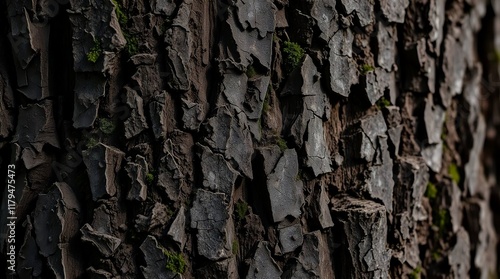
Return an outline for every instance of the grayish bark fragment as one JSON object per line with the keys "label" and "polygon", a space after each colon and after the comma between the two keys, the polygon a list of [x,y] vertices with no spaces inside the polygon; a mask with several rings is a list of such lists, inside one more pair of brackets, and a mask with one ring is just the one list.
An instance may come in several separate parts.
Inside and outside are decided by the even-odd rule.
{"label": "grayish bark fragment", "polygon": [[60,147],[56,132],[55,122],[52,114],[53,106],[52,101],[47,100],[39,104],[29,105],[25,107],[20,107],[15,137],[21,147],[26,148],[32,146],[37,152],[41,152],[45,144],[48,144],[54,147]]}
{"label": "grayish bark fragment", "polygon": [[317,1],[312,1],[311,13],[311,17],[315,20],[318,27],[321,33],[319,37],[327,43],[333,35],[337,32],[339,28],[338,23],[338,14],[335,7],[337,1],[322,0]]}
{"label": "grayish bark fragment", "polygon": [[269,0],[249,0],[245,1],[239,0],[236,3],[238,14],[238,18],[241,24],[245,30],[249,28],[252,29],[257,29],[261,38],[263,38],[269,33],[273,33],[275,28],[275,12],[276,8],[273,3]]}
{"label": "grayish bark fragment", "polygon": [[215,262],[211,262],[211,263],[199,269],[198,270],[199,274],[203,276],[200,277],[208,277],[213,276],[213,278],[239,279],[237,263],[236,259],[237,258],[233,257],[231,258]]}
{"label": "grayish bark fragment", "polygon": [[373,165],[369,167],[367,180],[365,181],[367,189],[370,195],[374,198],[380,199],[386,207],[388,212],[392,212],[392,204],[394,183],[392,175],[393,163],[388,150],[387,137],[385,136],[379,136],[377,142],[378,140],[379,151],[377,155],[376,161]]}
{"label": "grayish bark fragment", "polygon": [[166,268],[166,257],[163,252],[165,248],[160,245],[156,239],[152,236],[148,236],[141,245],[140,248],[144,256],[146,262],[146,266],[141,266],[141,271],[145,278],[171,279],[176,278],[177,275]]}
{"label": "grayish bark fragment", "polygon": [[348,97],[350,93],[350,88],[352,84],[357,84],[358,82],[357,66],[352,57],[352,45],[354,37],[350,29],[344,30],[342,29],[335,33],[329,42],[329,62],[330,86],[333,91],[344,97]]}
{"label": "grayish bark fragment", "polygon": [[293,138],[298,146],[304,144],[307,157],[305,161],[306,165],[312,169],[315,176],[325,173],[331,172],[331,158],[328,148],[327,149],[322,120],[326,118],[329,111],[329,104],[325,93],[322,89],[320,81],[320,75],[310,56],[306,55],[301,66],[300,71],[295,71],[283,90],[281,94],[285,97],[283,113],[284,117],[284,125],[287,130],[289,135]]}
{"label": "grayish bark fragment", "polygon": [[469,278],[470,262],[470,243],[469,236],[466,230],[462,228],[457,232],[457,241],[454,247],[448,256],[448,260],[451,266],[452,271],[455,278],[462,279]]}
{"label": "grayish bark fragment", "polygon": [[[221,53],[227,68],[235,67],[242,71],[248,67],[253,62],[259,61],[257,62],[267,69],[271,69],[272,45],[272,40],[273,36],[271,33],[265,34],[261,34],[259,30],[245,31],[240,29],[240,23],[231,9],[223,28],[229,33],[224,37],[228,38],[226,44],[220,44]],[[274,6],[271,2],[267,2],[267,0],[252,0],[255,1],[262,1],[268,4],[270,9]],[[270,18],[259,18],[258,22],[269,22]],[[273,26],[274,24],[274,10],[272,16]],[[260,35],[266,35],[263,37]]]}
{"label": "grayish bark fragment", "polygon": [[483,147],[486,134],[486,128],[485,121],[483,117],[479,116],[477,119],[477,123],[475,127],[475,131],[473,134],[473,145],[469,155],[469,161],[465,165],[465,172],[466,176],[464,182],[465,188],[466,186],[471,196],[473,196],[479,193],[488,191],[486,185],[482,183],[479,177],[482,171],[480,166],[481,162],[480,158]]}
{"label": "grayish bark fragment", "polygon": [[99,98],[105,95],[106,79],[101,73],[77,73],[75,77],[75,86],[74,90],[75,94],[73,116],[73,126],[76,128],[87,128],[92,126],[96,118],[99,107]]}
{"label": "grayish bark fragment", "polygon": [[315,231],[308,234],[304,235],[304,242],[298,258],[292,268],[285,272],[283,279],[320,279],[327,278],[334,279],[335,277],[332,267],[333,266],[327,239],[320,231]]}
{"label": "grayish bark fragment", "polygon": [[104,257],[110,257],[115,254],[118,247],[121,243],[121,239],[111,235],[102,232],[96,231],[90,224],[86,224],[79,230],[82,234],[82,241],[88,242],[92,244]]}
{"label": "grayish bark fragment", "polygon": [[13,48],[13,61],[16,68],[18,91],[31,100],[41,100],[50,96],[48,85],[49,83],[48,57],[49,51],[49,46],[50,24],[41,25],[32,20],[28,9],[26,9],[27,3],[23,1],[8,1],[7,9],[9,14],[10,25],[11,29],[8,36]]}
{"label": "grayish bark fragment", "polygon": [[167,133],[167,120],[166,108],[167,110],[166,102],[166,98],[167,92],[163,92],[156,96],[153,101],[149,103],[149,109],[150,117],[152,124],[152,129],[156,139],[161,139],[166,137]]}
{"label": "grayish bark fragment", "polygon": [[355,13],[358,20],[362,27],[370,24],[375,20],[374,13],[374,3],[369,0],[342,0],[340,1],[346,10],[347,14]]}
{"label": "grayish bark fragment", "polygon": [[396,28],[391,25],[385,24],[380,20],[377,24],[377,34],[378,52],[377,61],[378,65],[387,71],[392,71],[395,63],[395,58],[397,37]]}
{"label": "grayish bark fragment", "polygon": [[405,18],[405,11],[409,4],[409,0],[381,0],[380,3],[381,8],[384,15],[390,22],[403,23]]}
{"label": "grayish bark fragment", "polygon": [[266,176],[269,176],[273,171],[276,166],[282,155],[282,152],[278,146],[274,145],[273,146],[265,147],[258,148],[258,153],[262,156],[263,160],[264,171]]}
{"label": "grayish bark fragment", "polygon": [[413,219],[413,221],[422,221],[427,219],[427,213],[422,204],[422,199],[426,190],[429,179],[429,171],[422,158],[416,157],[401,157],[398,162],[398,182],[395,193],[397,197],[406,193],[410,192],[411,196],[407,198],[401,198],[395,206],[397,208],[396,212],[403,212],[405,211],[409,213],[409,217]]}
{"label": "grayish bark fragment", "polygon": [[432,99],[432,95],[428,95],[430,96],[426,99],[424,114],[424,119],[427,135],[429,145],[430,144],[437,144],[441,142],[441,136],[443,128],[443,123],[444,125],[446,111],[438,105],[434,105]]}
{"label": "grayish bark fragment", "polygon": [[147,186],[144,180],[146,176],[149,172],[147,164],[145,158],[139,155],[136,155],[135,162],[128,162],[125,168],[131,182],[131,188],[127,196],[127,199],[130,200],[145,201],[147,197]]}
{"label": "grayish bark fragment", "polygon": [[274,279],[281,278],[282,271],[281,270],[271,256],[269,249],[267,247],[267,242],[259,242],[257,248],[253,257],[250,263],[249,269],[245,279]]}
{"label": "grayish bark fragment", "polygon": [[168,16],[172,16],[176,8],[176,5],[174,0],[153,0],[150,2],[151,8],[151,10],[156,14]]}
{"label": "grayish bark fragment", "polygon": [[279,237],[281,248],[281,252],[284,254],[292,252],[302,245],[303,241],[303,237],[301,224],[299,223],[300,224],[295,224],[290,226],[279,229]]}
{"label": "grayish bark fragment", "polygon": [[183,3],[180,7],[177,15],[172,24],[172,27],[166,31],[165,38],[167,57],[166,65],[168,70],[167,83],[172,90],[185,91],[189,90],[191,84],[189,77],[190,72],[188,64],[190,60],[191,52],[191,32],[189,26],[189,21],[191,9],[187,3]]}
{"label": "grayish bark fragment", "polygon": [[387,131],[387,126],[384,119],[383,115],[381,111],[377,111],[375,114],[366,116],[359,121],[360,130],[357,134],[361,141],[357,148],[358,153],[357,156],[367,161],[367,162],[371,162],[376,159],[374,157],[378,149],[383,150],[383,149],[379,147],[379,141],[384,138]]}
{"label": "grayish bark fragment", "polygon": [[344,253],[342,263],[341,278],[389,278],[389,267],[391,255],[391,250],[386,247],[387,229],[387,223],[385,207],[372,201],[360,200],[348,197],[340,199],[332,199],[333,209],[342,225],[342,252]]}
{"label": "grayish bark fragment", "polygon": [[235,164],[235,169],[250,178],[253,177],[251,162],[251,158],[253,153],[253,145],[249,129],[248,128],[246,117],[241,114],[234,115],[227,108],[219,108],[216,115],[209,119],[205,127],[209,134],[205,140],[214,152],[224,154],[226,159],[231,161]]}
{"label": "grayish bark fragment", "polygon": [[267,181],[267,189],[271,204],[272,216],[274,222],[281,222],[288,216],[299,217],[301,213],[301,207],[304,201],[302,187],[303,189],[303,182],[299,179],[297,179],[298,169],[297,152],[293,149],[286,149],[276,165],[272,173],[269,174]]}
{"label": "grayish bark fragment", "polygon": [[437,173],[441,170],[442,165],[443,145],[442,140],[440,143],[432,145],[427,146],[423,148],[422,149],[421,154],[427,165],[431,170]]}
{"label": "grayish bark fragment", "polygon": [[116,148],[99,143],[98,145],[90,149],[83,151],[83,160],[86,166],[90,183],[91,194],[94,201],[106,196],[114,196],[117,190],[115,179],[117,173],[120,169],[122,158],[123,160],[124,153]]}
{"label": "grayish bark fragment", "polygon": [[186,234],[185,225],[186,221],[185,210],[184,206],[181,206],[175,218],[167,232],[167,235],[171,237],[179,246],[181,251],[183,249],[186,242],[187,237]]}
{"label": "grayish bark fragment", "polygon": [[33,235],[34,229],[30,218],[27,218],[23,226],[25,230],[24,240],[19,251],[19,260],[17,270],[20,279],[28,279],[34,277],[40,276],[42,272],[43,264],[41,255],[38,252],[38,247],[36,243],[35,236]]}
{"label": "grayish bark fragment", "polygon": [[55,183],[54,187],[49,193],[40,195],[38,199],[33,217],[36,237],[36,243],[40,250],[40,254],[47,258],[50,267],[56,278],[75,278],[83,274],[83,267],[79,259],[79,254],[75,251],[71,250],[72,246],[70,243],[74,241],[78,231],[80,219],[80,206],[74,193],[70,187],[65,183]]}
{"label": "grayish bark fragment", "polygon": [[124,121],[125,137],[129,139],[139,134],[143,131],[149,127],[145,117],[143,100],[135,90],[125,87],[125,92],[122,98],[124,103],[130,108],[130,114],[128,118]]}
{"label": "grayish bark fragment", "polygon": [[33,169],[43,164],[50,163],[51,159],[45,152],[38,152],[31,147],[28,147],[23,149],[21,157],[27,170]]}
{"label": "grayish bark fragment", "polygon": [[12,87],[7,76],[7,71],[4,65],[5,65],[4,59],[0,58],[0,138],[7,138],[11,133],[14,129],[13,112],[11,109],[14,108],[14,96]]}
{"label": "grayish bark fragment", "polygon": [[191,228],[197,229],[197,248],[198,254],[208,259],[215,261],[225,259],[231,256],[231,251],[232,239],[234,236],[230,230],[231,226],[228,211],[229,206],[225,200],[225,195],[222,193],[213,193],[202,189],[198,189],[192,209],[190,210],[191,220]]}
{"label": "grayish bark fragment", "polygon": [[444,41],[443,65],[444,79],[441,83],[441,86],[439,91],[444,105],[447,107],[451,104],[452,97],[462,93],[465,72],[466,70],[466,61],[463,55],[463,46],[460,41],[449,34]]}
{"label": "grayish bark fragment", "polygon": [[209,148],[200,145],[201,153],[201,164],[203,176],[203,186],[208,189],[214,192],[219,192],[225,194],[226,201],[229,202],[231,197],[232,197],[234,184],[238,175],[236,171],[229,165],[222,155],[218,154],[214,154]]}
{"label": "grayish bark fragment", "polygon": [[331,215],[329,206],[330,200],[323,184],[323,183],[316,184],[312,193],[311,200],[310,199],[311,214],[314,219],[316,219],[321,229],[324,229],[335,226],[334,225]]}

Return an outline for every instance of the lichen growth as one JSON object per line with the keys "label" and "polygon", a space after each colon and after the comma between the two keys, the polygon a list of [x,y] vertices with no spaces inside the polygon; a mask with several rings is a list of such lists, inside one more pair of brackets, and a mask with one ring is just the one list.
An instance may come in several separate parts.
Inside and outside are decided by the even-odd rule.
{"label": "lichen growth", "polygon": [[125,33],[124,36],[127,42],[126,45],[126,50],[129,56],[132,56],[138,53],[139,51],[139,42],[137,38],[127,33]]}
{"label": "lichen growth", "polygon": [[373,66],[368,64],[365,64],[361,66],[361,72],[364,76],[365,75],[369,72],[371,72],[375,70],[375,68]]}
{"label": "lichen growth", "polygon": [[286,151],[284,150],[288,149],[287,143],[286,140],[280,137],[276,140],[276,144],[277,144],[281,151]]}
{"label": "lichen growth", "polygon": [[436,185],[434,183],[430,182],[429,182],[426,189],[425,196],[432,200],[434,200],[437,196],[438,191]]}
{"label": "lichen growth", "polygon": [[246,74],[248,78],[252,78],[256,76],[257,74],[257,70],[256,72],[255,66],[254,68],[251,64],[247,69]]}
{"label": "lichen growth", "polygon": [[245,217],[248,211],[248,205],[245,201],[241,200],[239,200],[235,205],[235,214],[237,221],[242,221]]}
{"label": "lichen growth", "polygon": [[457,165],[453,163],[449,166],[448,170],[448,174],[451,179],[458,185],[459,184],[461,180],[461,176],[457,166]]}
{"label": "lichen growth", "polygon": [[155,178],[153,173],[147,173],[145,179],[146,179],[146,183],[149,185],[151,185],[153,183],[154,179]]}
{"label": "lichen growth", "polygon": [[171,252],[167,250],[163,250],[163,252],[166,258],[166,268],[169,270],[178,274],[182,274],[185,272],[186,268],[186,262],[182,254],[178,253]]}
{"label": "lichen growth", "polygon": [[497,50],[494,50],[493,54],[493,58],[494,62],[499,63],[500,61],[500,50],[496,49]]}
{"label": "lichen growth", "polygon": [[115,126],[113,122],[105,118],[100,118],[99,121],[99,129],[105,134],[111,134],[115,130]]}
{"label": "lichen growth", "polygon": [[376,103],[376,104],[379,109],[382,109],[386,107],[391,105],[391,102],[384,97],[383,95]]}
{"label": "lichen growth", "polygon": [[112,0],[113,3],[115,7],[115,11],[118,21],[123,33],[126,43],[125,49],[128,55],[131,56],[136,55],[139,51],[139,41],[137,37],[132,35],[127,31],[128,17],[124,11],[123,10],[122,6],[119,4],[117,0]]}
{"label": "lichen growth", "polygon": [[127,24],[128,20],[128,18],[126,14],[124,12],[121,5],[119,4],[117,0],[112,0],[112,4],[113,3],[115,7],[115,11],[119,24],[123,27]]}
{"label": "lichen growth", "polygon": [[86,141],[86,145],[87,149],[91,149],[98,145],[99,143],[99,141],[95,138],[93,136],[89,136],[91,137],[88,137]]}
{"label": "lichen growth", "polygon": [[239,248],[239,244],[238,240],[234,239],[236,240],[233,240],[232,245],[232,252],[235,256],[238,252]]}
{"label": "lichen growth", "polygon": [[419,266],[418,266],[409,274],[409,278],[412,279],[420,279],[420,275],[422,271],[422,268]]}
{"label": "lichen growth", "polygon": [[441,253],[437,251],[433,251],[431,255],[433,261],[437,261],[436,262],[440,260],[441,258]]}
{"label": "lichen growth", "polygon": [[89,62],[96,63],[102,53],[102,49],[99,41],[98,40],[94,40],[94,44],[90,50],[87,54],[87,59]]}
{"label": "lichen growth", "polygon": [[301,181],[303,178],[303,172],[304,171],[300,170],[296,173],[298,174],[295,176],[295,181]]}
{"label": "lichen growth", "polygon": [[299,64],[303,57],[305,53],[305,52],[300,45],[294,42],[289,41],[285,41],[284,44],[283,50],[284,56],[284,64],[288,73],[292,72]]}
{"label": "lichen growth", "polygon": [[440,209],[436,212],[435,217],[434,224],[438,229],[440,234],[444,233],[450,221],[450,218],[448,210],[444,209]]}

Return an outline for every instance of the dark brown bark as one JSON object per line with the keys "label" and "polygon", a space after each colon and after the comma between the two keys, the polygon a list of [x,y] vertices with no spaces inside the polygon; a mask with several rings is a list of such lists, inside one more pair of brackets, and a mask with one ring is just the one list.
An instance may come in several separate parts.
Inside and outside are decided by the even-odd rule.
{"label": "dark brown bark", "polygon": [[[6,182],[1,203],[1,263],[11,278],[177,278],[363,278],[497,278],[497,233],[500,229],[498,177],[500,106],[499,92],[500,2],[491,0],[392,0],[371,1],[343,0],[260,0],[40,1],[8,0],[0,3],[0,165]],[[9,271],[9,169],[13,163],[16,167],[15,273]]]}

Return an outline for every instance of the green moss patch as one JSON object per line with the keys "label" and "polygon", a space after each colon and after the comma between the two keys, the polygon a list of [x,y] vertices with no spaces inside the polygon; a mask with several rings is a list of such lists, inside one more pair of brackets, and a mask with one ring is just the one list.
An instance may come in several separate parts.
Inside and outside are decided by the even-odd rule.
{"label": "green moss patch", "polygon": [[299,64],[305,54],[305,52],[300,45],[294,42],[286,41],[285,40],[283,49],[284,59],[284,64],[288,73],[292,72]]}
{"label": "green moss patch", "polygon": [[102,53],[102,49],[99,41],[98,40],[94,40],[94,44],[90,50],[87,54],[87,59],[89,62],[96,63],[97,61],[100,57]]}
{"label": "green moss patch", "polygon": [[171,252],[167,250],[163,250],[164,254],[166,258],[166,268],[169,270],[178,274],[182,274],[185,272],[186,268],[186,263],[184,257],[181,255],[183,254]]}

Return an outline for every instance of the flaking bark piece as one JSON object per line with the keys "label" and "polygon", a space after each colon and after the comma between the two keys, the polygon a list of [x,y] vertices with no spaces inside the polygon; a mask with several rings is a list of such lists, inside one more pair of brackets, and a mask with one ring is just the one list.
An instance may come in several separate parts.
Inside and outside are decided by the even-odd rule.
{"label": "flaking bark piece", "polygon": [[367,200],[361,200],[349,197],[345,197],[332,200],[334,214],[338,219],[341,229],[340,231],[341,249],[342,256],[340,256],[342,269],[339,274],[343,274],[341,278],[389,278],[389,271],[391,255],[391,250],[387,248],[387,223],[386,210],[383,205]]}
{"label": "flaking bark piece", "polygon": [[283,107],[284,125],[288,135],[292,138],[299,147],[305,144],[305,149],[306,155],[305,164],[312,169],[315,176],[326,173],[331,172],[331,156],[326,144],[325,136],[325,132],[323,128],[323,120],[326,119],[329,111],[329,103],[325,93],[321,85],[321,75],[310,56],[306,55],[300,67],[300,71],[294,71],[291,77],[285,86],[281,94],[283,97]]}
{"label": "flaking bark piece", "polygon": [[74,100],[73,121],[73,126],[76,128],[87,128],[92,126],[96,118],[99,107],[99,98],[105,95],[106,79],[101,73],[77,73],[75,76],[75,83],[74,92],[75,96]]}
{"label": "flaking bark piece", "polygon": [[164,253],[165,248],[160,245],[156,239],[152,236],[148,236],[141,245],[140,248],[144,256],[146,266],[140,266],[141,270],[145,278],[171,279],[176,278],[176,274],[166,268],[167,259]]}
{"label": "flaking bark piece", "polygon": [[185,228],[186,221],[186,217],[185,210],[184,206],[181,206],[175,218],[167,232],[167,235],[171,237],[179,246],[181,251],[183,249],[186,242],[187,237],[185,231],[186,233],[186,226]]}
{"label": "flaking bark piece", "polygon": [[275,16],[276,8],[273,3],[269,0],[256,0],[244,1],[240,0],[236,2],[236,6],[238,13],[238,18],[240,22],[244,29],[258,29],[260,38],[264,38],[268,33],[273,33],[275,28]]}
{"label": "flaking bark piece", "polygon": [[167,83],[170,88],[177,91],[185,91],[189,90],[191,85],[190,80],[190,72],[189,65],[191,53],[191,31],[189,27],[189,20],[191,11],[190,4],[182,3],[180,7],[171,27],[165,33],[166,53]]}
{"label": "flaking bark piece", "polygon": [[253,178],[253,172],[251,163],[254,150],[251,135],[245,115],[238,112],[236,115],[226,108],[219,108],[216,114],[208,120],[205,126],[208,135],[204,140],[213,152],[224,154],[224,157],[233,165],[235,169],[249,178]]}
{"label": "flaking bark piece", "polygon": [[327,278],[334,279],[335,277],[332,267],[332,262],[327,238],[319,231],[315,231],[308,234],[304,235],[304,242],[302,246],[302,249],[298,257],[291,266],[291,267],[286,270],[283,279],[320,279]]}
{"label": "flaking bark piece", "polygon": [[230,221],[228,210],[229,206],[223,193],[213,193],[202,189],[198,189],[193,205],[190,211],[191,219],[191,228],[197,229],[197,248],[198,254],[210,260],[215,261],[225,259],[231,256],[232,240],[234,236],[230,229],[232,225]]}
{"label": "flaking bark piece", "polygon": [[79,230],[82,234],[82,239],[83,241],[92,243],[97,249],[104,257],[110,257],[114,254],[118,247],[121,243],[121,239],[111,235],[102,232],[96,231],[90,224],[86,224]]}
{"label": "flaking bark piece", "polygon": [[28,217],[23,225],[25,230],[24,240],[21,246],[19,253],[19,263],[17,267],[19,278],[24,279],[28,279],[39,276],[42,272],[43,264],[41,256],[38,252],[38,247],[35,238],[33,234],[34,230],[30,217]]}
{"label": "flaking bark piece", "polygon": [[303,239],[302,228],[300,224],[295,224],[290,226],[279,229],[279,237],[281,248],[281,252],[285,254],[289,253],[294,251],[303,244]]}
{"label": "flaking bark piece", "polygon": [[116,175],[120,168],[124,153],[116,148],[100,143],[93,148],[83,151],[83,160],[87,169],[93,201],[95,201],[105,196],[114,196],[117,190],[116,185]]}
{"label": "flaking bark piece", "polygon": [[469,236],[466,230],[462,226],[457,233],[457,241],[455,245],[449,254],[448,258],[454,278],[462,279],[469,278],[470,264],[470,243]]}
{"label": "flaking bark piece", "polygon": [[39,248],[40,254],[47,258],[48,262],[50,268],[57,278],[75,278],[83,274],[83,267],[81,266],[78,252],[73,250],[72,244],[78,233],[78,229],[80,225],[80,205],[72,189],[65,183],[55,183],[52,189],[46,194],[41,194],[38,199],[33,217],[36,237],[36,242]]}
{"label": "flaking bark piece", "polygon": [[149,127],[145,116],[143,99],[139,95],[135,90],[125,87],[125,92],[122,98],[124,103],[130,108],[130,113],[129,117],[125,120],[124,124],[125,132],[125,138],[129,139],[139,134],[143,131]]}
{"label": "flaking bark piece", "polygon": [[276,165],[272,173],[268,175],[267,184],[267,188],[270,201],[271,202],[272,218],[274,222],[282,222],[287,216],[291,216],[297,218],[301,215],[301,207],[304,202],[303,191],[303,183],[298,176],[298,163],[297,154],[294,149],[286,149]]}
{"label": "flaking bark piece", "polygon": [[271,254],[267,246],[267,242],[258,242],[257,248],[253,257],[250,262],[248,272],[245,278],[248,279],[274,279],[281,278],[282,271],[271,256]]}
{"label": "flaking bark piece", "polygon": [[26,107],[20,107],[19,112],[19,117],[17,122],[16,133],[15,137],[21,147],[26,148],[32,146],[37,152],[41,152],[45,144],[48,144],[59,149],[60,145],[56,133],[56,127],[52,112],[53,110],[53,102],[48,100],[47,100],[40,103],[27,105]]}
{"label": "flaking bark piece", "polygon": [[203,187],[210,190],[210,191],[224,193],[226,198],[226,201],[229,202],[232,195],[235,182],[238,174],[227,162],[221,154],[214,153],[208,148],[199,144],[200,149],[201,165],[203,176]]}
{"label": "flaking bark piece", "polygon": [[340,0],[340,1],[346,10],[347,14],[351,14],[351,13],[355,12],[356,16],[358,19],[361,26],[365,26],[370,24],[375,20],[374,11],[374,2],[369,0]]}
{"label": "flaking bark piece", "polygon": [[144,157],[137,155],[135,161],[136,162],[128,162],[125,168],[131,182],[131,188],[127,196],[127,199],[130,200],[145,201],[147,197],[147,186],[145,180],[146,176],[149,172],[147,163]]}

